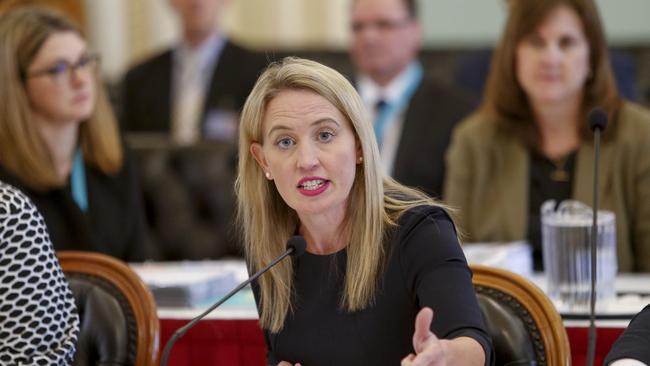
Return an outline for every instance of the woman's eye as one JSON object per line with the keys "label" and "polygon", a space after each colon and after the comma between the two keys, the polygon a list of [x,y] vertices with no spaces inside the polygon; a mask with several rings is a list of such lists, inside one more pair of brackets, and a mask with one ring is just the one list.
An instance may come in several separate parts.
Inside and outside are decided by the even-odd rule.
{"label": "woman's eye", "polygon": [[544,42],[542,38],[537,35],[532,35],[528,37],[527,38],[526,40],[529,45],[530,45],[537,48],[539,47],[543,47],[544,46]]}
{"label": "woman's eye", "polygon": [[278,140],[276,144],[281,148],[286,148],[284,149],[291,147],[293,144],[293,140],[289,138],[282,138]]}
{"label": "woman's eye", "polygon": [[327,142],[331,140],[334,136],[334,135],[332,132],[328,131],[320,131],[318,135],[318,139],[323,142]]}
{"label": "woman's eye", "polygon": [[48,74],[55,76],[59,76],[64,74],[67,73],[69,66],[67,63],[63,62],[58,62],[58,63],[54,65],[50,68],[46,70]]}
{"label": "woman's eye", "polygon": [[559,44],[560,44],[560,48],[565,49],[569,48],[570,47],[576,43],[575,39],[572,37],[566,36],[561,38]]}

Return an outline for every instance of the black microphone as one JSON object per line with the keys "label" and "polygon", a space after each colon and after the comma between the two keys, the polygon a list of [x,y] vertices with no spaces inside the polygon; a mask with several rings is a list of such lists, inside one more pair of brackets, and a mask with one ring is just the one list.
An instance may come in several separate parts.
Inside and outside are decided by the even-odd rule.
{"label": "black microphone", "polygon": [[598,228],[597,224],[599,181],[599,169],[600,147],[601,133],[606,129],[608,121],[608,116],[606,111],[600,107],[595,107],[589,113],[587,117],[588,124],[590,128],[594,133],[593,188],[593,200],[592,223],[590,243],[591,267],[591,284],[589,322],[587,365],[593,366],[595,355],[596,339],[595,314],[597,266],[597,240]]}
{"label": "black microphone", "polygon": [[175,342],[197,323],[207,315],[240,290],[256,279],[285,258],[290,255],[296,257],[302,255],[306,249],[306,240],[301,236],[292,236],[287,242],[286,251],[265,267],[260,270],[227,294],[222,298],[201,314],[184,326],[178,329],[172,336],[165,346],[162,356],[160,366],[166,366],[170,352]]}
{"label": "black microphone", "polygon": [[606,112],[603,108],[599,107],[595,107],[588,113],[587,119],[589,126],[592,131],[599,129],[600,131],[604,131],[608,124],[608,116]]}

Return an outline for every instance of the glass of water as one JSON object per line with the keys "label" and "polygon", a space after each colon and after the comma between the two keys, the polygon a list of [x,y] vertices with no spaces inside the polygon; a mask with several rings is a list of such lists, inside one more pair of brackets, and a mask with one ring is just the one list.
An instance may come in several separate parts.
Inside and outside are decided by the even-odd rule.
{"label": "glass of water", "polygon": [[[590,247],[592,220],[592,208],[578,201],[568,200],[561,202],[558,207],[553,199],[544,203],[541,208],[542,224],[542,243],[543,259],[548,288],[548,294],[560,311],[583,312],[588,311],[590,302],[591,274],[591,260]],[[617,271],[616,238],[615,216],[612,212],[598,210],[598,231],[596,243],[597,255],[596,293],[598,302],[615,298],[615,290],[614,283]]]}

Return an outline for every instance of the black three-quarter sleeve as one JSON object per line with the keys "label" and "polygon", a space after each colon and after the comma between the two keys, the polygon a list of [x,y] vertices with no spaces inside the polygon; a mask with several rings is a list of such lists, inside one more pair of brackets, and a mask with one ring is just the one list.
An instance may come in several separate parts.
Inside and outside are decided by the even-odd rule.
{"label": "black three-quarter sleeve", "polygon": [[443,209],[434,207],[419,207],[406,213],[402,219],[400,234],[399,260],[405,283],[415,296],[418,307],[431,307],[434,313],[431,330],[439,338],[451,339],[463,336],[471,337],[480,343],[485,352],[487,365],[492,363],[492,347],[490,338],[486,332],[484,323],[471,281],[472,275],[458,241],[455,228],[449,216]]}

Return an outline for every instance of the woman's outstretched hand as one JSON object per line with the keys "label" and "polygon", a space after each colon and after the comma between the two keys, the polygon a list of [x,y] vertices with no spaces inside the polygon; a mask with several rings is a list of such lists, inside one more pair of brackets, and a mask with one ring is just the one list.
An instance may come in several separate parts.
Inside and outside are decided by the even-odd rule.
{"label": "woman's outstretched hand", "polygon": [[301,366],[301,364],[300,363],[296,363],[295,365],[286,361],[282,361],[276,366]]}
{"label": "woman's outstretched hand", "polygon": [[402,366],[446,366],[445,347],[444,342],[442,342],[431,332],[430,327],[433,317],[433,313],[432,309],[425,307],[420,310],[416,317],[415,324],[415,329],[413,337],[413,344],[416,354],[410,354],[403,359],[401,363]]}
{"label": "woman's outstretched hand", "polygon": [[426,366],[467,365],[479,366],[485,364],[485,352],[479,342],[472,338],[463,336],[452,339],[438,339],[430,329],[431,323],[434,315],[432,309],[425,307],[420,310],[415,319],[415,328],[413,338],[413,343],[415,354],[410,354],[403,359],[401,363],[402,366]]}

